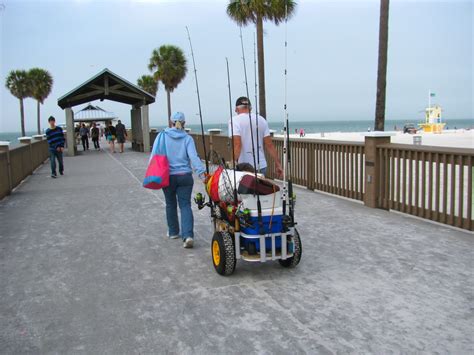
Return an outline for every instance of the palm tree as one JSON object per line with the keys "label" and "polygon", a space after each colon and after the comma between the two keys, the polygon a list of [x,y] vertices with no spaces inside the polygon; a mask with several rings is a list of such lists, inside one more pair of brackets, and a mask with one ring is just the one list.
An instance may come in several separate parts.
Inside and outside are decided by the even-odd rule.
{"label": "palm tree", "polygon": [[153,76],[149,75],[142,75],[137,81],[137,85],[143,90],[149,93],[154,96],[156,96],[158,89],[158,83]]}
{"label": "palm tree", "polygon": [[28,74],[30,79],[31,87],[31,97],[37,101],[37,133],[41,135],[40,112],[40,105],[44,103],[44,100],[48,97],[51,92],[53,83],[53,79],[50,73],[46,70],[39,68],[34,68],[29,70]]}
{"label": "palm tree", "polygon": [[31,95],[31,86],[29,82],[29,78],[28,73],[24,70],[12,70],[9,74],[6,79],[6,85],[7,89],[11,92],[11,94],[19,99],[20,103],[21,126],[22,136],[25,136],[26,133],[25,128],[25,120],[23,100]]}
{"label": "palm tree", "polygon": [[167,93],[168,115],[169,120],[171,116],[171,100],[170,96],[171,94],[186,76],[187,70],[187,62],[183,52],[180,48],[172,45],[165,45],[153,50],[148,69],[153,72],[155,70],[153,76],[156,81],[160,80],[163,84]]}
{"label": "palm tree", "polygon": [[375,119],[375,125],[374,130],[379,131],[384,131],[386,95],[386,85],[387,63],[388,41],[389,10],[389,0],[381,0],[380,13],[379,38],[378,61],[377,84]]}
{"label": "palm tree", "polygon": [[292,0],[231,0],[227,7],[227,15],[238,24],[242,26],[252,23],[256,24],[257,44],[258,68],[259,94],[259,102],[260,114],[264,117],[266,117],[265,82],[264,56],[263,25],[263,20],[268,20],[278,25],[288,17],[289,19],[295,12],[296,6],[296,2]]}

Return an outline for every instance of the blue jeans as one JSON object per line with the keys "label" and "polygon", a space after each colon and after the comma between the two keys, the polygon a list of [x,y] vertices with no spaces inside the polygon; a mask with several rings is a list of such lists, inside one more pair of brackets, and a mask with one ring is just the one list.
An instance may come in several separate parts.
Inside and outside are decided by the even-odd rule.
{"label": "blue jeans", "polygon": [[52,175],[56,175],[56,159],[58,160],[59,164],[59,171],[61,174],[64,170],[63,159],[63,153],[56,150],[55,151],[51,151],[49,152],[50,156],[50,160],[51,170]]}
{"label": "blue jeans", "polygon": [[[187,238],[193,238],[193,215],[191,207],[191,198],[194,181],[191,173],[183,175],[170,175],[169,187],[162,188],[163,190],[166,202],[166,213],[169,237],[170,236],[180,235],[183,240]],[[181,235],[179,226],[177,209],[178,203],[181,214]]]}

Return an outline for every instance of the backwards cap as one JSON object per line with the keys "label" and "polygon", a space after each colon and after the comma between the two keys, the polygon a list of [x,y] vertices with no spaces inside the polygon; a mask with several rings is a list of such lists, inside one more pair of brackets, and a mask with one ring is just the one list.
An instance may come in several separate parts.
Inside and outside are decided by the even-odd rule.
{"label": "backwards cap", "polygon": [[172,115],[171,120],[174,122],[180,121],[181,122],[185,122],[185,117],[184,113],[180,112],[176,112]]}
{"label": "backwards cap", "polygon": [[251,106],[251,104],[250,100],[246,97],[242,96],[243,97],[239,97],[236,102],[236,106]]}

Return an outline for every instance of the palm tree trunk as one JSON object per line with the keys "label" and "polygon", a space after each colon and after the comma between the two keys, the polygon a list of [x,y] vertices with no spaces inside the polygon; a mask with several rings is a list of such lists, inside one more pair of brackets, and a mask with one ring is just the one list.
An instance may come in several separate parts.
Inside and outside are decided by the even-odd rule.
{"label": "palm tree trunk", "polygon": [[37,101],[37,134],[40,135],[41,133],[40,115],[40,103],[41,102]]}
{"label": "palm tree trunk", "polygon": [[263,21],[261,16],[257,16],[256,28],[257,34],[257,46],[258,68],[259,92],[259,113],[262,117],[266,118],[266,109],[265,86],[265,79],[264,56],[264,52],[263,29]]}
{"label": "palm tree trunk", "polygon": [[23,102],[23,98],[20,98],[20,105],[21,123],[21,128],[22,136],[24,136],[26,135],[25,126],[24,107]]}
{"label": "palm tree trunk", "polygon": [[387,58],[388,46],[388,36],[389,14],[389,0],[381,0],[380,13],[379,38],[378,63],[377,82],[376,108],[375,115],[375,125],[374,129],[377,131],[384,131],[385,115],[386,93]]}
{"label": "palm tree trunk", "polygon": [[168,126],[171,127],[171,101],[170,92],[171,91],[167,90],[167,98],[168,114]]}

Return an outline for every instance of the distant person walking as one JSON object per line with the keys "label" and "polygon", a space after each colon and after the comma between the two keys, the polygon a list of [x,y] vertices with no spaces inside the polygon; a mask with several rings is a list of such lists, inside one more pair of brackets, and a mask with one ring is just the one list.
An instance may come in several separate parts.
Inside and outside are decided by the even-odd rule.
{"label": "distant person walking", "polygon": [[92,126],[91,132],[91,136],[94,146],[94,148],[100,150],[100,146],[99,141],[100,133],[99,129],[96,124],[97,123],[93,123]]}
{"label": "distant person walking", "polygon": [[[162,189],[166,202],[166,214],[168,229],[168,238],[173,239],[182,238],[184,248],[192,248],[194,237],[193,227],[194,223],[193,214],[191,207],[191,196],[194,182],[192,174],[193,168],[203,181],[205,178],[205,169],[197,153],[194,141],[184,130],[185,120],[184,114],[180,112],[175,112],[171,118],[172,128],[167,128],[158,135],[153,145],[152,152],[152,156],[158,152],[165,152],[169,162],[170,172],[169,186]],[[181,215],[181,229],[178,220],[177,208],[179,204]]]}
{"label": "distant person walking", "polygon": [[116,134],[116,130],[111,121],[105,131],[106,138],[109,143],[110,151],[111,153],[115,153],[115,146]]}
{"label": "distant person walking", "polygon": [[[251,113],[251,104],[249,99],[245,97],[239,97],[236,102],[235,109],[237,115],[232,118],[233,126],[231,128],[229,120],[229,136],[233,133],[234,139],[234,147],[235,157],[239,164],[245,163],[249,164],[260,173],[266,175],[267,163],[265,156],[265,150],[272,157],[275,162],[276,174],[279,178],[283,172],[279,157],[270,135],[268,123],[262,116]],[[258,123],[258,136],[257,133],[257,121]],[[255,158],[253,154],[255,149]]]}
{"label": "distant person walking", "polygon": [[49,127],[45,132],[49,147],[49,153],[51,169],[51,177],[56,179],[56,159],[58,160],[59,166],[59,171],[60,175],[64,174],[63,154],[65,141],[63,131],[61,127],[55,125],[55,119],[52,115],[48,119]]}
{"label": "distant person walking", "polygon": [[90,134],[89,130],[83,122],[82,125],[80,129],[80,134],[83,148],[84,152],[85,150],[89,150],[89,134]]}
{"label": "distant person walking", "polygon": [[127,134],[125,125],[122,124],[120,119],[119,121],[118,119],[118,123],[115,128],[116,128],[117,142],[119,145],[120,153],[123,153],[124,151],[124,144],[126,140]]}

